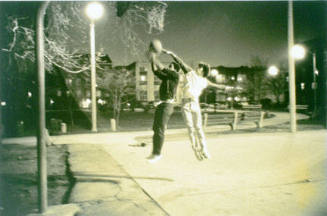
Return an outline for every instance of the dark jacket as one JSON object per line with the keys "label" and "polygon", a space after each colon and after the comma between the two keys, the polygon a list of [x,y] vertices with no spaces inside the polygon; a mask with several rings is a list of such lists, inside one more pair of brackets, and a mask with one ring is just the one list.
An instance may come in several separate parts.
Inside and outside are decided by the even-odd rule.
{"label": "dark jacket", "polygon": [[174,99],[176,92],[179,78],[179,74],[177,72],[164,68],[166,69],[160,70],[158,70],[154,71],[154,74],[162,81],[160,85],[159,92],[160,101],[161,100]]}

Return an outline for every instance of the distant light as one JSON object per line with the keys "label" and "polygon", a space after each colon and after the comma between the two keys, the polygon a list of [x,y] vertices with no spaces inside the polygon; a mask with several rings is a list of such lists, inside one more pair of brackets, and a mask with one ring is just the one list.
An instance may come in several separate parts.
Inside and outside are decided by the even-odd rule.
{"label": "distant light", "polygon": [[6,102],[5,101],[1,101],[1,106],[6,106]]}
{"label": "distant light", "polygon": [[269,67],[268,70],[269,75],[274,76],[275,76],[279,73],[279,69],[275,66],[273,65]]}
{"label": "distant light", "polygon": [[219,73],[217,69],[213,69],[210,71],[210,75],[213,77],[216,77],[218,74]]}
{"label": "distant light", "polygon": [[228,97],[227,100],[228,101],[232,101],[232,97]]}
{"label": "distant light", "polygon": [[304,90],[305,88],[305,83],[302,82],[301,85],[301,89]]}
{"label": "distant light", "polygon": [[291,55],[296,59],[303,59],[305,55],[305,51],[306,52],[304,47],[300,45],[294,45],[291,50]]}
{"label": "distant light", "polygon": [[54,102],[51,98],[50,100],[50,104],[54,104]]}
{"label": "distant light", "polygon": [[235,97],[234,98],[235,101],[239,101],[241,99],[237,96]]}
{"label": "distant light", "polygon": [[98,105],[99,104],[103,105],[106,104],[106,101],[101,99],[102,98],[98,99],[97,103],[98,101]]}
{"label": "distant light", "polygon": [[32,97],[32,93],[30,92],[28,92],[28,97],[31,98]]}
{"label": "distant light", "polygon": [[235,77],[233,76],[232,75],[231,80],[235,80]]}
{"label": "distant light", "polygon": [[99,3],[96,2],[88,4],[86,8],[86,12],[89,18],[93,20],[99,19],[102,16],[103,12],[103,6]]}
{"label": "distant light", "polygon": [[241,82],[243,80],[242,77],[238,77],[237,80],[239,82]]}
{"label": "distant light", "polygon": [[82,108],[89,108],[89,107],[91,103],[91,101],[88,97],[87,99],[83,99],[81,102]]}
{"label": "distant light", "polygon": [[314,75],[319,75],[319,71],[316,69],[314,73],[316,74]]}

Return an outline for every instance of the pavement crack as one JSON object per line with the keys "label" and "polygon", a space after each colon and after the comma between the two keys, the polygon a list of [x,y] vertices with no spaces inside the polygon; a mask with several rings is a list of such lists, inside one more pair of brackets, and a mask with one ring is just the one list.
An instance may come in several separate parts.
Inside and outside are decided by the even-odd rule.
{"label": "pavement crack", "polygon": [[69,160],[70,154],[68,150],[67,149],[65,156],[66,171],[66,175],[68,179],[69,185],[67,190],[63,197],[62,203],[64,204],[68,204],[69,202],[70,197],[73,189],[76,183],[76,179],[73,174],[71,168],[71,164],[70,166]]}

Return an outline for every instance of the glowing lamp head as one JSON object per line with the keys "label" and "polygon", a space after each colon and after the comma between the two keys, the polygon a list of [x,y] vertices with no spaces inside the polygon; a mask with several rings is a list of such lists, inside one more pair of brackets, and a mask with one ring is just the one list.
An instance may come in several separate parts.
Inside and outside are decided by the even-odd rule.
{"label": "glowing lamp head", "polygon": [[303,59],[305,55],[305,51],[306,52],[304,47],[300,45],[294,45],[291,50],[291,55],[296,59]]}
{"label": "glowing lamp head", "polygon": [[90,19],[95,20],[100,18],[103,14],[103,7],[100,3],[94,2],[95,3],[91,3],[87,5],[86,9],[86,13]]}
{"label": "glowing lamp head", "polygon": [[276,76],[278,74],[279,70],[276,66],[270,66],[268,70],[269,75],[274,76]]}

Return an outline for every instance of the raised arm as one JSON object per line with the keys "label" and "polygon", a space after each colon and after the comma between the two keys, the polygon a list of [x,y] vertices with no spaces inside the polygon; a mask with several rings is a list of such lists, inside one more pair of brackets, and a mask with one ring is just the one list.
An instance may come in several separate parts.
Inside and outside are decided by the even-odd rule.
{"label": "raised arm", "polygon": [[150,57],[151,67],[154,74],[160,79],[178,79],[179,77],[178,73],[177,72],[165,69],[164,65],[158,60],[156,55],[154,54],[153,53]]}
{"label": "raised arm", "polygon": [[184,73],[188,73],[189,71],[194,70],[189,66],[179,57],[174,53],[173,52],[168,50],[162,49],[162,53],[163,52],[171,56],[172,56],[172,57],[176,63],[177,62],[180,65],[182,70],[183,70]]}
{"label": "raised arm", "polygon": [[158,60],[156,55],[154,53],[150,53],[150,57],[151,67],[153,72],[160,70],[163,70],[164,68],[163,64]]}
{"label": "raised arm", "polygon": [[212,82],[208,80],[207,79],[208,87],[214,87],[219,89],[223,89],[226,90],[227,88],[227,86],[226,85],[218,84]]}

